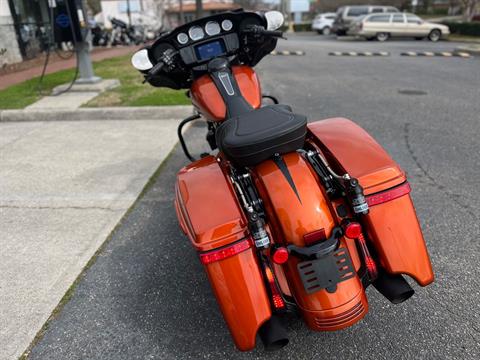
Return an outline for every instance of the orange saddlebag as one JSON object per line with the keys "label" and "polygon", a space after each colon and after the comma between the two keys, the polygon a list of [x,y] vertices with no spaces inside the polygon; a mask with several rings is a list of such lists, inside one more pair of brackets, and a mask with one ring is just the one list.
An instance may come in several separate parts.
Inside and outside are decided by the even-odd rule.
{"label": "orange saddlebag", "polygon": [[366,131],[348,119],[340,118],[333,118],[308,124],[308,136],[320,149],[327,160],[334,170],[341,174],[347,172],[353,177],[357,178],[364,189],[370,209],[365,222],[367,232],[379,256],[382,267],[388,272],[394,274],[407,274],[417,281],[420,285],[425,286],[431,283],[434,277],[429,257],[413,204],[409,194],[410,190],[404,171],[391,158],[386,152]]}
{"label": "orange saddlebag", "polygon": [[262,324],[271,317],[271,311],[270,304],[255,253],[247,236],[247,224],[237,202],[235,194],[221,167],[214,157],[208,156],[182,169],[177,176],[175,205],[179,221],[182,229],[188,236],[192,244],[203,257],[214,253],[219,249],[225,250],[234,247],[241,247],[241,251],[236,250],[236,255],[208,263],[204,265],[214,293],[236,345],[241,350],[246,351],[254,348],[257,331]]}

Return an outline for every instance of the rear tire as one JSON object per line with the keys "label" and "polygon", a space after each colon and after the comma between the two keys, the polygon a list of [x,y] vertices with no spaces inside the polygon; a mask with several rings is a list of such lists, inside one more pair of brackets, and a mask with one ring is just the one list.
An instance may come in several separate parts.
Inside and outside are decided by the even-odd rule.
{"label": "rear tire", "polygon": [[327,26],[323,28],[322,33],[323,35],[327,35],[327,36],[331,34],[331,28]]}
{"label": "rear tire", "polygon": [[389,39],[390,36],[389,33],[381,32],[382,33],[377,33],[376,35],[376,39],[381,42],[383,42]]}
{"label": "rear tire", "polygon": [[437,29],[434,29],[429,33],[428,38],[430,41],[435,42],[439,41],[441,37],[441,31]]}
{"label": "rear tire", "polygon": [[345,36],[347,35],[347,31],[345,30],[337,30],[336,35],[339,36]]}

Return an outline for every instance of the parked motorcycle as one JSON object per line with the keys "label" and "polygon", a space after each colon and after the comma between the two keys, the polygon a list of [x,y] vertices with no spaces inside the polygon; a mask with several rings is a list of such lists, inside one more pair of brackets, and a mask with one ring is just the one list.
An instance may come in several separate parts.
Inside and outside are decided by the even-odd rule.
{"label": "parked motorcycle", "polygon": [[114,18],[111,18],[110,21],[112,25],[111,42],[111,46],[122,45],[129,45],[133,44],[138,45],[142,43],[146,40],[144,32],[143,27],[135,25],[130,26],[122,20]]}
{"label": "parked motorcycle", "polygon": [[[274,104],[263,106],[259,80],[252,68],[276,47],[283,19],[279,12],[254,13],[241,10],[213,15],[178,27],[134,54],[132,63],[152,86],[186,89],[197,113],[181,122],[178,130],[181,146],[192,163],[180,170],[177,177],[175,206],[180,226],[198,253],[233,339],[238,349],[245,351],[254,349],[257,333],[268,351],[280,348],[288,344],[288,335],[283,325],[287,312],[298,312],[310,329],[317,331],[339,330],[355,324],[367,314],[368,304],[365,289],[371,284],[392,303],[402,303],[415,293],[403,276],[407,275],[423,286],[432,283],[434,278],[430,260],[410,195],[410,187],[404,172],[366,131],[349,119],[335,118],[307,123],[306,117],[296,113],[287,105],[280,105],[273,96]],[[182,135],[182,126],[201,117],[209,124],[206,138],[214,153],[195,160],[189,152]]]}
{"label": "parked motorcycle", "polygon": [[110,40],[110,33],[100,24],[94,21],[91,21],[90,27],[92,35],[92,45],[95,46],[106,46],[109,44]]}

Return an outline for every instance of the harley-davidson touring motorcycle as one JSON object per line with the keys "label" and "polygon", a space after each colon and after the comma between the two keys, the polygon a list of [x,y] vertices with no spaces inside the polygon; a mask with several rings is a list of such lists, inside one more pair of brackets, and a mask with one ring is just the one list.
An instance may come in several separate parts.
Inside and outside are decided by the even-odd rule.
{"label": "harley-davidson touring motorcycle", "polygon": [[[192,162],[178,172],[175,206],[180,226],[198,253],[235,344],[242,352],[254,349],[258,334],[268,351],[280,348],[288,344],[288,335],[283,325],[287,313],[299,313],[308,327],[316,331],[332,331],[349,327],[363,318],[369,310],[365,290],[371,284],[392,303],[402,303],[415,293],[403,276],[407,275],[423,287],[433,282],[434,274],[410,194],[410,187],[404,172],[366,131],[349,119],[335,118],[311,122],[271,96],[262,95],[259,80],[253,68],[261,59],[273,51],[282,32],[283,16],[278,12],[255,13],[238,10],[202,18],[181,26],[165,34],[133,55],[132,63],[152,86],[185,89],[197,113],[179,123],[178,133],[184,152]],[[190,154],[182,135],[184,124],[201,117],[208,123],[206,138],[213,152],[196,161]]]}

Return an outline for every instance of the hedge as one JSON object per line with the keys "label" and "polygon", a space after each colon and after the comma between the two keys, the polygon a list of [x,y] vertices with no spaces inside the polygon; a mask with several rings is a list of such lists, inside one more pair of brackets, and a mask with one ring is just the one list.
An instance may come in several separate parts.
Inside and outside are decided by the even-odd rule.
{"label": "hedge", "polygon": [[480,36],[480,23],[478,22],[443,22],[443,24],[447,25],[449,28],[451,33],[454,34],[465,35],[476,36]]}

